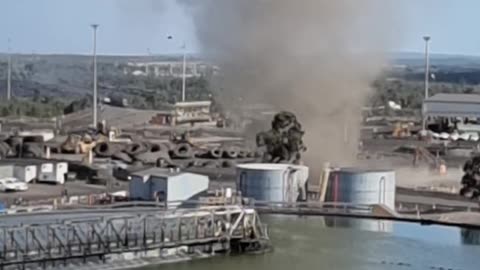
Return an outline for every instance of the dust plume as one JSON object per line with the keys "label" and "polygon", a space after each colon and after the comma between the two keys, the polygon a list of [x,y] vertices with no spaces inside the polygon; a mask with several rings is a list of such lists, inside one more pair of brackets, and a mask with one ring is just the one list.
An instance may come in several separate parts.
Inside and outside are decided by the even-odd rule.
{"label": "dust plume", "polygon": [[361,108],[370,90],[370,83],[385,63],[383,52],[388,51],[389,31],[395,29],[390,21],[393,1],[383,0],[296,0],[204,0],[200,1],[188,0],[178,0],[183,3],[192,16],[200,46],[201,53],[220,66],[221,70],[222,88],[231,100],[238,100],[239,96],[246,104],[257,103],[265,103],[270,104],[281,110],[289,110],[297,114],[306,131],[306,143],[308,148],[306,160],[308,164],[318,166],[323,160],[344,164],[355,159],[358,142]]}

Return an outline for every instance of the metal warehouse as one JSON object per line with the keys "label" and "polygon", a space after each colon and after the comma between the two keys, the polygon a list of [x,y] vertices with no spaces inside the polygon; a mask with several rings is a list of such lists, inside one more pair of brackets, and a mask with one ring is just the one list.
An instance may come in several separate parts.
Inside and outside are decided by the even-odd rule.
{"label": "metal warehouse", "polygon": [[437,94],[433,96],[426,99],[423,103],[423,113],[425,118],[438,116],[439,117],[463,117],[480,118],[480,95],[472,94]]}
{"label": "metal warehouse", "polygon": [[156,168],[153,168],[142,171],[136,172],[130,175],[129,193],[131,198],[135,200],[167,202],[169,206],[176,205],[172,202],[195,200],[207,190],[209,185],[209,178],[206,176],[196,174],[181,172],[177,170],[172,170]]}

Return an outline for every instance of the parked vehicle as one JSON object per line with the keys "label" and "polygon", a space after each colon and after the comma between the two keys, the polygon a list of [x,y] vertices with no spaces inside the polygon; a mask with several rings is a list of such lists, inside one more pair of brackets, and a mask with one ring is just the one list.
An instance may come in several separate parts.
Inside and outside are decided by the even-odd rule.
{"label": "parked vehicle", "polygon": [[11,191],[24,191],[28,190],[28,185],[25,183],[20,181],[16,178],[10,177],[6,177],[8,178],[4,178],[0,179],[0,191],[6,192]]}

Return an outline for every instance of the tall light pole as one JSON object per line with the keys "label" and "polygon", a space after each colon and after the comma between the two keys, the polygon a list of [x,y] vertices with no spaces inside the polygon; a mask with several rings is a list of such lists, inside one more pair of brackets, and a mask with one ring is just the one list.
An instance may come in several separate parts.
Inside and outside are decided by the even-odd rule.
{"label": "tall light pole", "polygon": [[186,96],[185,98],[186,82],[186,44],[184,41],[182,49],[183,51],[183,64],[182,81],[182,102],[185,102]]}
{"label": "tall light pole", "polygon": [[97,108],[97,61],[96,48],[97,34],[97,30],[99,26],[98,24],[92,24],[91,26],[93,29],[93,126],[95,129],[98,123]]}
{"label": "tall light pole", "polygon": [[424,36],[423,38],[425,42],[425,98],[426,100],[429,96],[429,81],[430,73],[429,54],[429,48],[430,36]]}
{"label": "tall light pole", "polygon": [[[425,80],[424,84],[425,88],[424,100],[428,99],[429,95],[429,81],[430,73],[429,52],[429,48],[430,36],[424,36],[423,38],[425,42]],[[423,131],[427,132],[427,117],[425,113],[426,108],[425,107],[425,102],[422,109],[423,115],[422,125],[423,127]]]}
{"label": "tall light pole", "polygon": [[7,100],[10,101],[11,99],[11,82],[12,64],[11,46],[11,42],[9,38],[8,41],[8,58],[7,83]]}
{"label": "tall light pole", "polygon": [[[182,46],[183,56],[182,75],[182,102],[185,102],[186,98],[186,69],[187,59],[186,46],[186,42],[184,41]],[[172,36],[168,36],[169,41],[170,40],[174,38]]]}

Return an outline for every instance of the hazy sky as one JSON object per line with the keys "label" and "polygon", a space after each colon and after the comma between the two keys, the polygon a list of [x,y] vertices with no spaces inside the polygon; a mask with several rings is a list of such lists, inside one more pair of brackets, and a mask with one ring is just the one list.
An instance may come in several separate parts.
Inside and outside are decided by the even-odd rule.
{"label": "hazy sky", "polygon": [[[178,52],[181,45],[185,39],[190,52],[197,48],[190,18],[173,0],[0,0],[0,22],[1,28],[0,51],[6,51],[8,37],[10,37],[13,51],[25,53],[89,53],[91,49],[92,33],[89,25],[95,22],[101,25],[98,34],[98,49],[101,54],[147,54],[148,50],[153,54]],[[437,53],[470,54],[480,55],[480,36],[475,31],[480,23],[480,0],[395,0],[403,5],[401,19],[409,25],[400,30],[392,26],[392,32],[400,32],[395,50],[410,51],[423,51],[423,45],[421,37],[427,33],[432,36],[432,51]],[[173,35],[174,40],[167,40],[168,35]]]}

